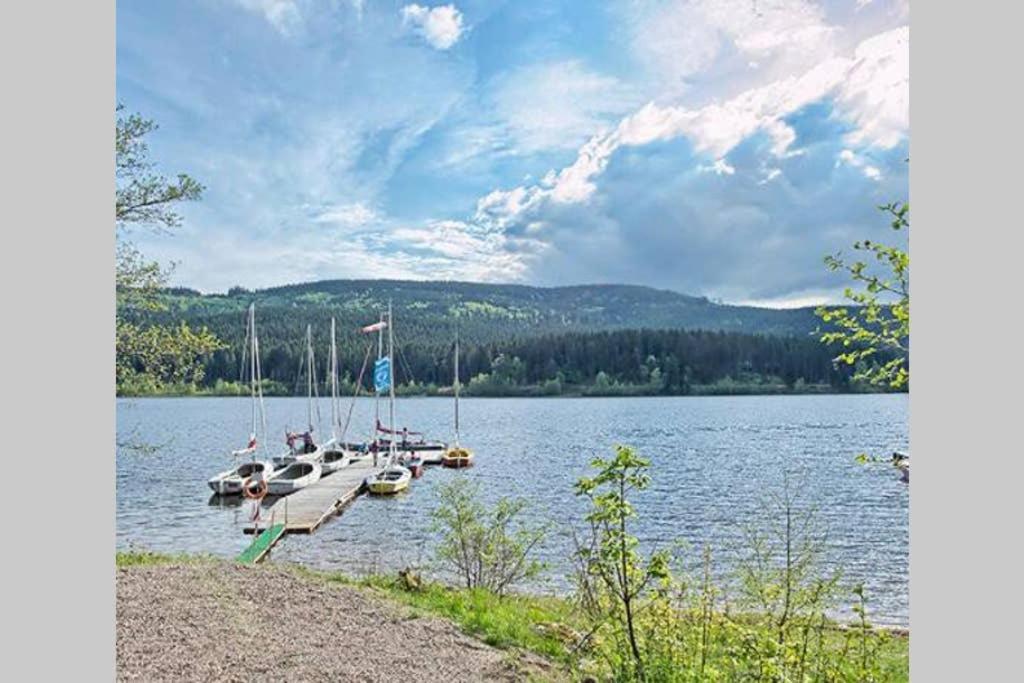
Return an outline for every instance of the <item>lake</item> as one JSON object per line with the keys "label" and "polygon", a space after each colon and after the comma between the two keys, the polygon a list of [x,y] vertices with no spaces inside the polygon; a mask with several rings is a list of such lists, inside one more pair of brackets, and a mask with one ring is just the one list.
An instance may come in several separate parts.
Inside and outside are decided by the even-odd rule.
{"label": "lake", "polygon": [[[742,529],[767,523],[762,502],[788,485],[802,507],[814,510],[815,525],[826,535],[822,567],[842,570],[844,584],[865,583],[871,617],[880,624],[909,625],[909,488],[889,465],[861,465],[854,459],[861,451],[887,456],[908,446],[908,395],[821,395],[721,397],[464,399],[461,403],[462,442],[477,451],[476,466],[464,472],[430,468],[405,494],[385,499],[362,497],[312,535],[287,536],[273,552],[272,559],[355,573],[428,565],[432,555],[430,513],[436,503],[436,487],[456,476],[478,480],[486,499],[515,495],[528,499],[531,518],[552,522],[552,532],[539,552],[550,568],[531,590],[560,592],[568,589],[572,544],[570,529],[581,524],[586,502],[573,496],[573,485],[595,456],[611,456],[615,443],[633,446],[652,462],[650,488],[637,497],[636,533],[649,548],[682,541],[695,561],[705,543],[712,545],[719,571],[727,574],[741,552]],[[117,545],[166,552],[204,552],[230,558],[245,548],[251,538],[241,533],[251,513],[251,502],[212,497],[206,479],[231,466],[230,450],[243,447],[249,432],[251,403],[248,398],[155,398],[117,400],[116,516]],[[443,398],[399,398],[397,424],[446,440],[451,436],[452,403]],[[272,454],[284,450],[283,430],[305,428],[307,401],[301,398],[266,399]],[[373,400],[358,400],[348,438],[362,440],[371,434]],[[327,400],[320,404],[325,426],[331,413]]]}

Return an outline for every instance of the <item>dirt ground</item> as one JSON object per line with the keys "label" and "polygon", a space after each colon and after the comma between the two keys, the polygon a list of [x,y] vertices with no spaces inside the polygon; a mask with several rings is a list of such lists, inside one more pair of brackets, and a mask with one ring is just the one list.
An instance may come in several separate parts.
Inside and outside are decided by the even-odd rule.
{"label": "dirt ground", "polygon": [[509,653],[495,649],[460,632],[455,625],[442,619],[415,616],[411,611],[361,589],[323,582],[274,565],[244,567],[225,562],[120,568],[117,573],[117,680],[152,681],[440,681],[444,682],[542,680],[548,677]]}

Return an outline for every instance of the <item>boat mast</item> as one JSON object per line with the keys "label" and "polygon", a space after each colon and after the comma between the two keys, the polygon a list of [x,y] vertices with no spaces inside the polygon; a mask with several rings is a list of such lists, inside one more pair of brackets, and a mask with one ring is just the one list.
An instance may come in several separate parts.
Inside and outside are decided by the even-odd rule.
{"label": "boat mast", "polygon": [[[251,324],[252,342],[251,353],[253,358],[255,394],[254,401],[258,399],[260,416],[260,424],[262,428],[262,433],[258,441],[257,451],[267,437],[267,424],[262,388],[262,375],[259,354],[259,347],[255,319],[255,303],[251,305]],[[253,456],[255,460],[255,451]]]}
{"label": "boat mast", "polygon": [[455,410],[455,447],[459,448],[459,391],[460,387],[459,370],[459,343],[458,330],[456,333],[454,367],[454,392],[455,402],[454,406]]}
{"label": "boat mast", "polygon": [[389,298],[388,311],[388,337],[389,371],[390,378],[389,385],[389,417],[391,436],[389,443],[389,466],[393,465],[396,457],[395,392],[394,345],[392,303]]}
{"label": "boat mast", "polygon": [[[380,438],[378,428],[380,424],[380,392],[375,390],[375,411],[374,440],[379,444]],[[383,357],[383,333],[384,325],[382,324],[378,328],[378,359]],[[379,318],[379,324],[384,322],[384,313],[382,312]]]}
{"label": "boat mast", "polygon": [[308,399],[307,405],[308,423],[309,432],[313,432],[313,427],[312,417],[313,409],[312,397],[313,389],[313,362],[311,336],[311,325],[307,325],[307,377]]}
{"label": "boat mast", "polygon": [[330,366],[331,378],[332,436],[336,442],[338,438],[339,413],[338,406],[338,387],[337,389],[338,377],[336,339],[335,331],[336,327],[335,317],[332,317],[331,326],[331,349]]}
{"label": "boat mast", "polygon": [[[256,372],[256,350],[254,311],[254,303],[251,303],[249,308],[248,335],[250,339],[250,376],[252,424],[251,434],[251,438],[256,438],[257,430],[257,395]],[[255,450],[253,454],[253,459],[255,459]]]}

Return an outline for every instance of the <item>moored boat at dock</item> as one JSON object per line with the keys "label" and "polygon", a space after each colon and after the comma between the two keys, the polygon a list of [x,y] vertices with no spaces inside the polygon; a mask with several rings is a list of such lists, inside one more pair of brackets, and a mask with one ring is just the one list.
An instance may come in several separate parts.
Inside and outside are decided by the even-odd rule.
{"label": "moored boat at dock", "polygon": [[318,481],[322,475],[322,467],[318,462],[294,462],[271,473],[267,480],[267,492],[271,495],[285,495],[297,491]]}

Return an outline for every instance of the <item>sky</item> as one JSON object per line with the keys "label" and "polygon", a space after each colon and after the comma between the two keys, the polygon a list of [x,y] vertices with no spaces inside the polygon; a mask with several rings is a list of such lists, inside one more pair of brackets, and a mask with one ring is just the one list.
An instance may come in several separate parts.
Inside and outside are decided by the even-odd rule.
{"label": "sky", "polygon": [[602,283],[641,284],[729,302],[783,307],[839,300],[846,281],[825,268],[822,259],[863,238],[905,245],[907,236],[893,231],[878,205],[909,198],[909,8],[906,0],[610,0],[606,2],[465,0],[439,4],[360,0],[120,0],[117,6],[117,101],[160,125],[148,138],[152,158],[167,175],[187,172],[207,187],[201,201],[180,206],[184,225],[167,235],[136,226],[130,237],[149,257],[176,264],[172,282],[209,292],[339,278],[386,278],[512,282],[545,286]]}

